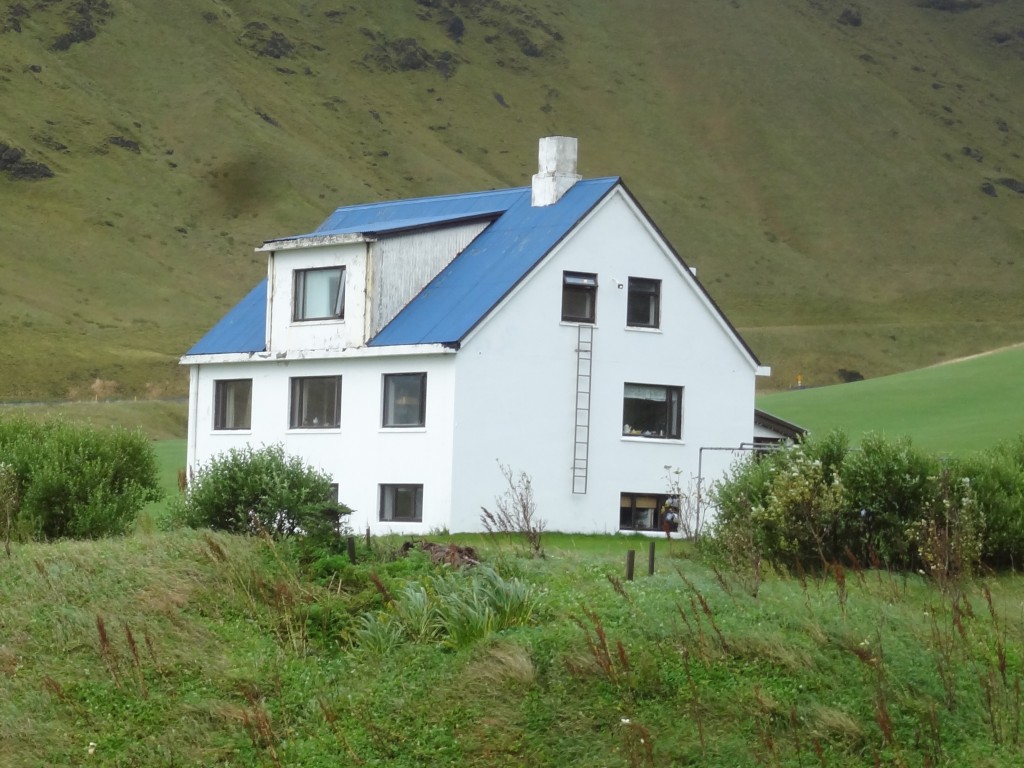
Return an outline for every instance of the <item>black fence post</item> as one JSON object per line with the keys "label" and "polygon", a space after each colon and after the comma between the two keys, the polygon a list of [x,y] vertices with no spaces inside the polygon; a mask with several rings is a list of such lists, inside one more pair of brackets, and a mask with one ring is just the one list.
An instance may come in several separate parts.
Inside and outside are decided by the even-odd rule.
{"label": "black fence post", "polygon": [[626,562],[626,580],[631,582],[634,578],[635,558],[635,550],[631,549],[627,551]]}

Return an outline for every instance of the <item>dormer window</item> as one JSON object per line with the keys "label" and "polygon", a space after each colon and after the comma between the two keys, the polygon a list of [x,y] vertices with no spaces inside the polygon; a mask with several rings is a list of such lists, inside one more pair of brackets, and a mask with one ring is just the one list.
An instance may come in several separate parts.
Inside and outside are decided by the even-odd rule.
{"label": "dormer window", "polygon": [[294,275],[294,304],[293,321],[337,319],[344,319],[345,279],[345,267],[334,267],[303,270],[295,270]]}

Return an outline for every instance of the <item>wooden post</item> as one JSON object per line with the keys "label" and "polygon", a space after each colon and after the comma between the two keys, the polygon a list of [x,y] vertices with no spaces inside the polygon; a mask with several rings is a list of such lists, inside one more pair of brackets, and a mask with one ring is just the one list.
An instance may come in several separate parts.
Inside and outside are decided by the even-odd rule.
{"label": "wooden post", "polygon": [[649,544],[648,565],[648,574],[653,577],[655,570],[655,541],[651,540]]}
{"label": "wooden post", "polygon": [[634,578],[635,556],[635,550],[631,549],[627,551],[626,562],[626,580],[631,582]]}
{"label": "wooden post", "polygon": [[347,552],[351,563],[354,564],[356,563],[356,558],[355,539],[352,535],[347,538]]}
{"label": "wooden post", "polygon": [[369,550],[371,547],[371,531],[369,525],[366,530],[366,545]]}

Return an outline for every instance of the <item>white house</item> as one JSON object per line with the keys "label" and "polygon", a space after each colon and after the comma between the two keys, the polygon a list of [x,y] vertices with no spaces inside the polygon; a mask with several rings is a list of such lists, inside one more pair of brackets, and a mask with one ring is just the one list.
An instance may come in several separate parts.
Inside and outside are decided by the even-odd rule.
{"label": "white house", "polygon": [[753,443],[755,377],[768,373],[618,177],[582,180],[576,172],[576,139],[553,137],[540,140],[540,169],[530,187],[341,207],[312,233],[270,240],[258,249],[268,255],[268,276],[180,360],[191,368],[187,463],[193,470],[228,448],[278,443],[334,477],[356,529],[424,534],[434,529],[481,530],[480,512],[508,489],[501,466],[531,477],[538,513],[550,530],[593,532],[658,529],[657,511],[668,495],[670,475],[713,480],[734,457],[727,449]]}

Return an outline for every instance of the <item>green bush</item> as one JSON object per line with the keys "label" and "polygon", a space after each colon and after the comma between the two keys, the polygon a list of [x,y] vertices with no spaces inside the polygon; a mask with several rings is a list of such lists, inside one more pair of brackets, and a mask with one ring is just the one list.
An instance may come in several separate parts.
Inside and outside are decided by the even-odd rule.
{"label": "green bush", "polygon": [[985,532],[982,553],[982,560],[993,568],[1019,567],[1024,550],[1024,435],[1015,440],[1003,443],[986,452],[962,461],[962,473],[969,481],[972,491],[985,520]]}
{"label": "green bush", "polygon": [[335,551],[348,530],[345,518],[352,510],[338,502],[329,476],[305,464],[300,457],[287,455],[280,444],[256,448],[232,449],[216,457],[199,469],[190,481],[187,492],[174,507],[174,516],[189,527],[214,529],[235,533],[266,533],[277,539],[302,533],[307,544]]}
{"label": "green bush", "polygon": [[12,536],[23,539],[92,538],[122,534],[129,530],[144,505],[161,497],[155,455],[150,442],[143,434],[122,429],[100,429],[68,424],[58,420],[40,424],[21,419],[0,422],[0,463],[7,465],[14,474],[14,513],[10,525]]}
{"label": "green bush", "polygon": [[847,537],[851,550],[870,561],[879,558],[886,564],[896,567],[910,567],[914,553],[914,536],[910,528],[936,493],[934,479],[939,473],[939,461],[914,449],[909,438],[888,439],[876,433],[870,433],[863,438],[859,451],[851,452],[844,463],[841,472],[847,505],[852,515]]}

